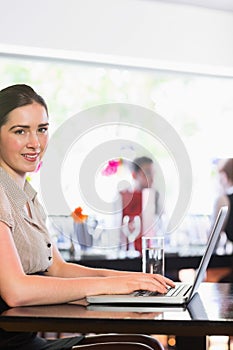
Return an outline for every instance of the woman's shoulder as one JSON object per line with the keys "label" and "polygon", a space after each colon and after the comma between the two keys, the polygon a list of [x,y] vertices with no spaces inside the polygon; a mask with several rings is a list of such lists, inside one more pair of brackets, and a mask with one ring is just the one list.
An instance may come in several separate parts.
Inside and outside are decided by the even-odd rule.
{"label": "woman's shoulder", "polygon": [[11,216],[12,210],[12,206],[7,194],[7,189],[2,185],[4,184],[0,183],[0,220],[5,222],[9,225],[12,226],[12,214]]}
{"label": "woman's shoulder", "polygon": [[5,187],[3,182],[1,182],[0,185],[0,202],[9,202],[8,196],[7,195],[7,188]]}

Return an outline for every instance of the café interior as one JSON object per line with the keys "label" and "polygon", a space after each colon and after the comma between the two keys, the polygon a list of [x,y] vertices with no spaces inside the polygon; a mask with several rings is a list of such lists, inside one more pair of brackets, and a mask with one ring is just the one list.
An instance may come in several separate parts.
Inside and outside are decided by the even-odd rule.
{"label": "caf\u00e9 interior", "polygon": [[[218,171],[219,160],[233,157],[231,148],[233,104],[233,4],[231,0],[96,0],[80,0],[36,2],[32,7],[29,0],[18,2],[0,0],[0,88],[19,83],[26,83],[34,87],[48,102],[50,121],[50,139],[52,145],[45,160],[49,167],[28,175],[28,179],[37,190],[48,214],[48,226],[54,240],[65,259],[99,267],[100,262],[108,267],[116,266],[116,260],[122,268],[126,259],[134,271],[139,265],[141,251],[135,243],[136,236],[154,233],[164,236],[167,274],[172,273],[173,256],[183,260],[175,276],[180,280],[193,281],[196,265],[195,258],[202,256],[212,227],[214,206],[221,189]],[[153,188],[141,192],[139,212],[135,212],[133,230],[128,226],[132,214],[127,206],[122,208],[123,193],[133,192],[134,180],[131,171],[131,165],[134,159],[145,155],[153,159],[155,170]],[[206,281],[218,283],[232,268],[233,242],[222,232],[214,254],[218,255],[218,262],[206,272]],[[208,336],[208,350],[233,350],[233,339],[230,335]],[[157,335],[165,349],[177,349],[175,335]],[[155,217],[155,189],[159,191],[163,210]],[[48,332],[45,336],[59,336]]]}

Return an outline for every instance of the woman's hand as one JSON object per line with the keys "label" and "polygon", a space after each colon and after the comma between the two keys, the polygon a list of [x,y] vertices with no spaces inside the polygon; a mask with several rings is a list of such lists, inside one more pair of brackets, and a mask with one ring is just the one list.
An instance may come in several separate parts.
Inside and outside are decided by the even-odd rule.
{"label": "woman's hand", "polygon": [[173,287],[175,286],[174,282],[167,278],[163,276],[158,274],[136,273],[125,273],[122,275],[114,276],[97,278],[93,278],[93,284],[89,291],[87,291],[87,296],[91,295],[104,294],[128,294],[133,292],[137,290],[146,290],[154,292],[158,292],[163,294],[167,292],[168,286]]}

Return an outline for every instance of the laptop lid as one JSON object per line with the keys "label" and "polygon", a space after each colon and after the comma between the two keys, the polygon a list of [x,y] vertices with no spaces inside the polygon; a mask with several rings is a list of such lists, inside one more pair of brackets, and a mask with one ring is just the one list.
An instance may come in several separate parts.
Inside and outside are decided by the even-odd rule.
{"label": "laptop lid", "polygon": [[197,291],[200,284],[204,279],[205,274],[211,257],[213,252],[215,248],[220,234],[226,217],[228,211],[228,207],[224,205],[220,210],[217,217],[207,244],[206,250],[202,258],[197,271],[194,283],[190,292],[190,296],[193,296],[196,292]]}
{"label": "laptop lid", "polygon": [[187,304],[191,299],[197,291],[200,284],[203,280],[212,254],[215,248],[217,242],[225,220],[227,213],[228,209],[227,205],[221,208],[217,217],[211,233],[209,237],[205,252],[202,258],[197,271],[195,279],[193,284],[181,283],[176,283],[176,285],[182,287],[182,290],[176,295],[172,295],[168,296],[165,294],[135,296],[135,293],[127,294],[99,295],[91,296],[87,297],[87,301],[91,304],[140,304],[155,304],[178,305]]}

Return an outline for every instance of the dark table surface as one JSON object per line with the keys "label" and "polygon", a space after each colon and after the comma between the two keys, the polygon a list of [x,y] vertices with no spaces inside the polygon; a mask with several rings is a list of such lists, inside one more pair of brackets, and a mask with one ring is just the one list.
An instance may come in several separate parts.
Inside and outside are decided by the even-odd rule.
{"label": "dark table surface", "polygon": [[130,307],[110,306],[95,306],[75,304],[68,304],[45,306],[19,307],[10,309],[4,312],[0,316],[0,327],[7,330],[28,331],[74,332],[89,333],[107,333],[116,332],[121,333],[170,334],[176,335],[180,350],[185,349],[187,338],[189,343],[189,350],[194,349],[200,350],[205,349],[205,337],[208,335],[233,335],[233,284],[221,283],[202,283],[199,289],[199,291],[185,308],[179,307],[163,307],[165,306],[153,307],[152,305],[143,308],[136,305]]}

